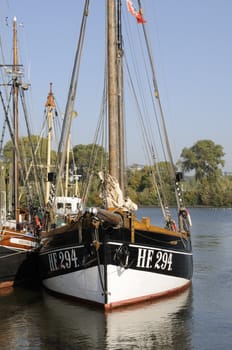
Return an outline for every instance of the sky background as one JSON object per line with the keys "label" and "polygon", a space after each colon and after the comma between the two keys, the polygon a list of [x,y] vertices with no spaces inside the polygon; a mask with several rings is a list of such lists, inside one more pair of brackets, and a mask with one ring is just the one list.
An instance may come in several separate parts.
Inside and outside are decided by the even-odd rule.
{"label": "sky background", "polygon": [[[161,98],[164,102],[168,128],[175,161],[177,161],[183,148],[190,147],[199,140],[209,139],[222,146],[225,153],[225,171],[232,171],[232,98],[232,0],[143,0],[143,9],[150,35],[155,35],[152,43],[158,75],[158,79],[161,83]],[[23,63],[25,71],[25,81],[31,84],[29,101],[32,118],[32,128],[35,134],[39,134],[44,117],[44,107],[49,89],[49,83],[53,82],[53,90],[59,111],[64,112],[79,31],[84,0],[68,0],[64,1],[46,0],[35,1],[23,0],[0,0],[0,28],[1,44],[5,58],[5,63],[12,63],[12,17],[17,16],[20,57],[20,63]],[[102,73],[104,62],[104,39],[102,35],[105,25],[104,0],[91,0],[86,38],[89,43],[83,56],[83,68],[78,85],[76,108],[79,117],[73,123],[72,136],[73,144],[87,144],[92,142],[99,112],[102,92]],[[128,164],[138,163],[144,164],[143,155],[139,153],[134,139],[134,145],[128,150]],[[2,118],[0,118],[0,128],[2,124]]]}

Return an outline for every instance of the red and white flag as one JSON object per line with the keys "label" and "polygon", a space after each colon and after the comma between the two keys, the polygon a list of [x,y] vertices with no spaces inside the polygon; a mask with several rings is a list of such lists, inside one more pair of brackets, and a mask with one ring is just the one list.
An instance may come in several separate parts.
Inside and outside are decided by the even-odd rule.
{"label": "red and white flag", "polygon": [[133,4],[132,0],[127,0],[127,6],[128,10],[132,15],[136,17],[138,23],[146,23],[146,19],[145,21],[142,14],[142,9],[139,9],[139,11],[136,10]]}

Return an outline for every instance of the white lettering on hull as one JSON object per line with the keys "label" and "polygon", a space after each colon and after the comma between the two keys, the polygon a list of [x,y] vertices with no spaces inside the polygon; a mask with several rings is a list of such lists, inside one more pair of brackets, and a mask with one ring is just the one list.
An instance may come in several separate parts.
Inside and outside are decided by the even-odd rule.
{"label": "white lettering on hull", "polygon": [[137,263],[136,267],[149,269],[162,270],[172,271],[172,267],[173,259],[172,261],[173,255],[173,254],[169,252],[157,251],[151,249],[139,248],[138,251]]}
{"label": "white lettering on hull", "polygon": [[59,251],[57,252],[49,253],[48,256],[49,267],[51,272],[52,272],[60,270],[64,270],[69,269],[76,268],[80,266],[76,252],[76,251],[73,247],[72,249]]}

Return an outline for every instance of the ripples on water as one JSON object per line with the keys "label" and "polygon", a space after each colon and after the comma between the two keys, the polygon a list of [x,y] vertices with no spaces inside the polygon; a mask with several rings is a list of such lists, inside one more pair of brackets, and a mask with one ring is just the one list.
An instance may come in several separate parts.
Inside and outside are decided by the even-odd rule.
{"label": "ripples on water", "polygon": [[[12,294],[0,300],[5,302],[1,307],[2,312],[0,329],[1,339],[1,349],[80,349],[160,349],[175,348],[179,345],[183,349],[190,336],[187,325],[189,310],[187,306],[190,302],[191,296],[191,290],[178,296],[155,303],[146,303],[139,307],[129,307],[125,309],[112,312],[106,314],[101,310],[72,301],[59,299],[46,293],[29,292],[19,289]],[[3,313],[5,322],[2,318]]]}
{"label": "ripples on water", "polygon": [[[126,308],[105,314],[101,309],[81,304],[75,301],[61,299],[48,294],[42,291],[18,289],[5,291],[6,295],[0,295],[0,349],[9,350],[40,350],[113,349],[184,349],[204,349],[230,349],[232,340],[231,330],[232,326],[232,269],[231,260],[232,238],[232,209],[193,209],[191,213],[194,225],[192,230],[194,257],[194,271],[193,286],[187,291],[175,297],[151,303]],[[158,213],[157,209],[143,209],[140,213],[142,217],[152,213],[154,222]]]}

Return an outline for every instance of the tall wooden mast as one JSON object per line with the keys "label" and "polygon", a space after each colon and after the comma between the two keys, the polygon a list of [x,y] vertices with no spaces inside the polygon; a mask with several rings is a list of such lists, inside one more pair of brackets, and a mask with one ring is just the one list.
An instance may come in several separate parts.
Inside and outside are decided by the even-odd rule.
{"label": "tall wooden mast", "polygon": [[15,218],[17,223],[19,220],[19,214],[18,191],[18,180],[19,176],[18,155],[17,149],[18,151],[18,88],[19,84],[18,77],[18,59],[17,36],[17,21],[15,16],[13,22],[13,61],[12,76],[13,82],[12,80],[13,87],[12,85],[13,91],[13,130],[15,146],[15,149],[13,153],[13,196],[12,200],[14,220]]}
{"label": "tall wooden mast", "polygon": [[124,125],[124,109],[123,96],[124,98],[123,89],[123,53],[122,42],[121,19],[121,0],[117,0],[117,27],[116,25],[117,32],[117,78],[117,86],[118,94],[117,92],[118,100],[118,120],[119,154],[119,181],[121,190],[125,193],[125,155],[124,132],[125,134]]}
{"label": "tall wooden mast", "polygon": [[108,46],[107,50],[108,54],[108,102],[109,124],[109,170],[110,174],[118,179],[121,188],[124,193],[124,186],[125,188],[124,179],[125,166],[124,153],[124,122],[123,99],[123,85],[122,62],[123,51],[122,48],[121,23],[121,0],[108,0],[107,5],[107,12],[108,16],[107,18],[108,26],[107,39]]}
{"label": "tall wooden mast", "polygon": [[[48,129],[47,140],[47,174],[51,172],[51,144],[52,140],[53,124],[53,113],[56,107],[55,102],[54,96],[52,90],[52,83],[50,83],[50,89],[45,106],[47,110],[47,125]],[[45,203],[47,204],[49,199],[50,185],[50,183],[47,178],[46,184]]]}
{"label": "tall wooden mast", "polygon": [[107,31],[107,40],[108,48],[107,46],[108,58],[108,93],[109,133],[109,171],[111,175],[119,179],[118,149],[118,116],[117,93],[117,77],[116,54],[117,53],[116,46],[116,0],[108,0],[107,3]]}

